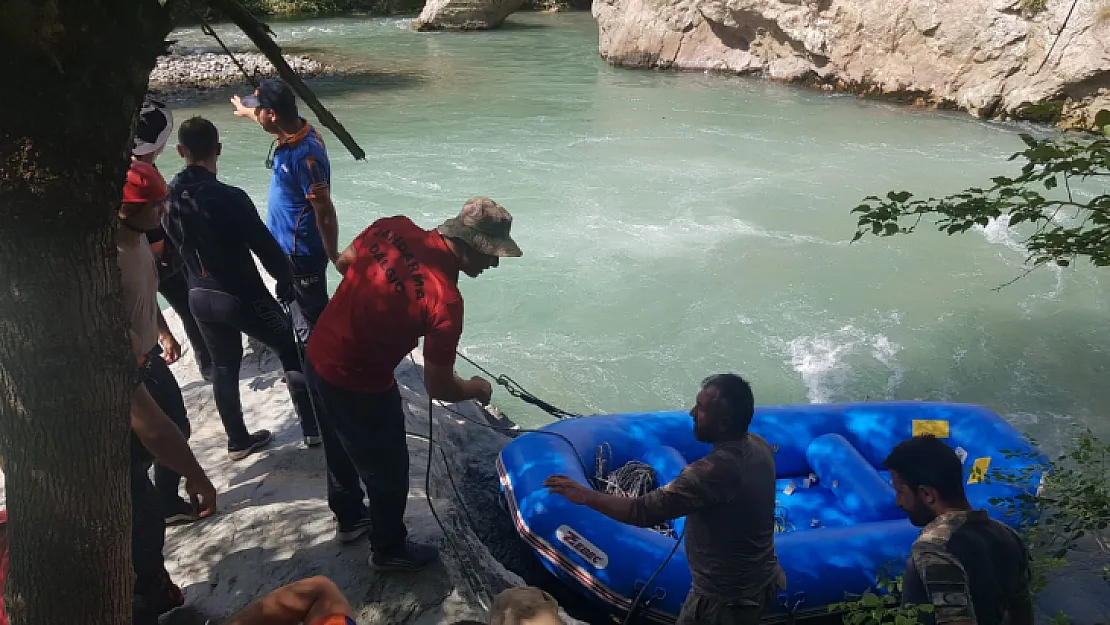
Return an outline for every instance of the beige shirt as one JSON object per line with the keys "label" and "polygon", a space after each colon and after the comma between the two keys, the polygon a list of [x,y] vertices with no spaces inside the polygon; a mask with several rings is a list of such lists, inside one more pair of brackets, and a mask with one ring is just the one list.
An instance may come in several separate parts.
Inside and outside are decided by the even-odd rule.
{"label": "beige shirt", "polygon": [[118,261],[121,273],[122,298],[125,312],[135,339],[139,340],[138,351],[145,353],[157,346],[159,335],[157,317],[159,306],[157,297],[158,277],[155,259],[145,234],[142,234],[138,243],[132,246],[117,245]]}

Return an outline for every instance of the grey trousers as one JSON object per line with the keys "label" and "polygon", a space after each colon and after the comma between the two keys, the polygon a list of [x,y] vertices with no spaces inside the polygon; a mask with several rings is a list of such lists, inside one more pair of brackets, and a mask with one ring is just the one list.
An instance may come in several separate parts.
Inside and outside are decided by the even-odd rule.
{"label": "grey trousers", "polygon": [[695,590],[691,590],[685,600],[675,625],[757,625],[766,610],[773,606],[779,590],[778,584],[772,583],[757,596],[750,600],[729,602],[716,599],[702,595]]}

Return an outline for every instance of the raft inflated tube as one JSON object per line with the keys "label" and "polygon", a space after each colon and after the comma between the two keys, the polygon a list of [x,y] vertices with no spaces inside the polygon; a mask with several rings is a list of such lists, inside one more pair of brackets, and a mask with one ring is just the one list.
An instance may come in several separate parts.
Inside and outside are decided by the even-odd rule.
{"label": "raft inflated tube", "polygon": [[[668,446],[651,447],[641,456],[640,461],[651,466],[654,470],[657,486],[661,487],[673,481],[688,464],[684,456],[675,448]],[[676,535],[680,535],[684,532],[685,524],[685,517],[680,517],[672,521],[672,526]]]}
{"label": "raft inflated tube", "polygon": [[897,511],[895,504],[895,491],[847,439],[840,434],[830,433],[815,438],[806,448],[806,457],[810,466],[817,475],[821,483],[831,489],[847,514],[856,521],[862,523],[890,519]]}

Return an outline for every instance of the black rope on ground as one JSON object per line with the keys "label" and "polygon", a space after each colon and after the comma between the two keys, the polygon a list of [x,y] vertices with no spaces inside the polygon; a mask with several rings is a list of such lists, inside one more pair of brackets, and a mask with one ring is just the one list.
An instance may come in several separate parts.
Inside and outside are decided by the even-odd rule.
{"label": "black rope on ground", "polygon": [[506,375],[496,375],[465,355],[460,352],[456,352],[458,356],[468,362],[508,391],[510,395],[537,407],[551,415],[559,419],[576,418],[582,415],[564,410],[538,398],[510,377]]}
{"label": "black rope on ground", "polygon": [[[583,470],[584,477],[589,481],[590,472],[577,448],[571,440],[563,434],[552,431],[499,426],[474,420],[449,406],[440,406],[447,411],[468,422],[497,431],[508,432],[524,432],[556,436],[570,445]],[[684,537],[684,531],[676,537],[675,544],[666,557],[635,596],[621,625],[628,625],[634,617],[641,603],[646,607],[647,603],[643,601],[646,591],[673,558]],[[431,438],[434,401],[428,393],[425,385],[425,393],[429,395],[428,411],[430,444],[439,447],[449,476],[451,472],[441,446]],[[430,483],[431,455],[430,452],[426,470],[425,493],[434,516],[446,535],[446,530],[436,514],[430,499]],[[476,526],[452,478],[451,483],[459,503],[463,508],[473,531]],[[490,377],[495,377],[489,371],[460,353],[458,355]],[[411,363],[416,367],[415,360],[410,352],[409,357]]]}

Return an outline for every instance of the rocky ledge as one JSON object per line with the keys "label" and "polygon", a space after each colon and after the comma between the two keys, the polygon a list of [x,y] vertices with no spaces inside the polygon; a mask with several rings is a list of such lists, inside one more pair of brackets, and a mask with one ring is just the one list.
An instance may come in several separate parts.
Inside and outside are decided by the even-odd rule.
{"label": "rocky ledge", "polygon": [[524,0],[427,0],[421,14],[411,23],[414,29],[420,31],[455,30],[487,30],[499,27],[509,15],[523,7]]}
{"label": "rocky ledge", "polygon": [[599,24],[600,53],[612,64],[630,67],[654,67],[750,74],[919,104],[961,109],[981,117],[1020,118],[1094,130],[1110,124],[1110,4],[1064,0],[967,0],[955,3],[936,0],[595,0],[592,11]]}
{"label": "rocky ledge", "polygon": [[[223,53],[202,52],[198,53],[175,53],[158,58],[156,66],[150,76],[149,90],[160,96],[187,96],[202,91],[237,85],[244,85],[248,83],[242,72],[232,59]],[[301,77],[307,78],[337,73],[334,67],[304,55],[283,55],[286,61]],[[277,76],[277,70],[262,53],[245,52],[234,55],[250,75],[262,78]]]}

